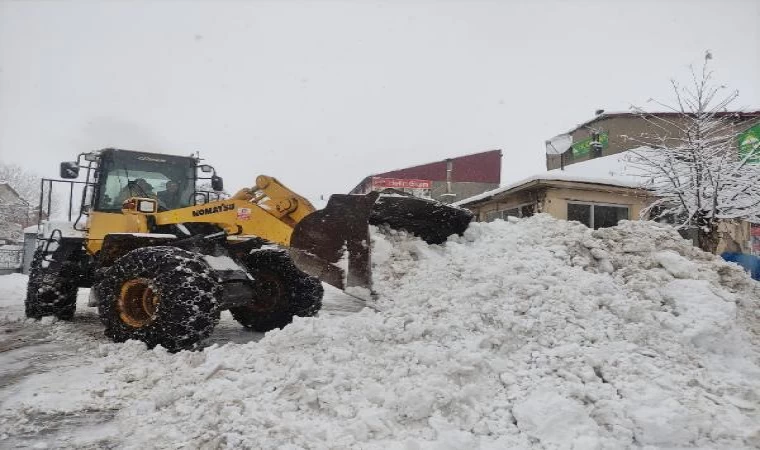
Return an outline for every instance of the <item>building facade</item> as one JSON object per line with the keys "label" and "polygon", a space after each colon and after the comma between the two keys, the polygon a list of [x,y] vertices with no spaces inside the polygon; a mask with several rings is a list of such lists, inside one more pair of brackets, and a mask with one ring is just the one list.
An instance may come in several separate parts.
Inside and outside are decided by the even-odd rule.
{"label": "building facade", "polygon": [[[685,123],[683,114],[664,112],[647,114],[663,120],[657,120],[657,130],[651,120],[638,114],[627,112],[614,112],[608,113],[601,111],[594,117],[563,134],[571,137],[572,146],[560,154],[551,154],[552,150],[547,143],[546,167],[549,171],[592,159],[616,154],[648,144],[654,146],[660,143],[648,142],[646,136],[656,131],[657,135],[665,138],[681,136],[678,128]],[[737,138],[735,143],[740,153],[760,144],[760,110],[749,112],[724,112],[717,115],[727,117],[735,128]]]}
{"label": "building facade", "polygon": [[29,203],[20,197],[18,193],[6,182],[0,182],[0,244],[8,244],[20,242],[23,238],[22,233],[22,228],[30,224],[30,210]]}
{"label": "building facade", "polygon": [[558,219],[578,221],[593,229],[616,225],[621,220],[638,220],[642,211],[652,199],[647,192],[623,181],[585,179],[561,173],[540,175],[455,203],[459,206],[471,210],[475,215],[477,221],[489,222],[498,219],[505,220],[509,217],[528,217],[536,213],[547,213]]}
{"label": "building facade", "polygon": [[403,191],[419,197],[430,198],[447,203],[467,198],[498,187],[501,179],[501,150],[494,150],[452,158],[434,162],[376,174],[366,177],[354,188],[349,193],[354,194],[364,194],[389,188]]}
{"label": "building facade", "polygon": [[[681,131],[687,124],[687,120],[682,113],[665,112],[640,114],[628,112],[616,112],[610,113],[598,111],[596,116],[563,134],[547,141],[546,165],[548,170],[561,169],[570,170],[581,163],[586,164],[594,160],[604,159],[644,145],[655,147],[668,144],[669,140],[682,137]],[[721,240],[716,253],[733,252],[756,255],[760,255],[760,224],[738,221],[731,221],[720,225]],[[731,134],[736,136],[732,144],[739,157],[749,154],[760,147],[760,111],[737,112],[725,111],[716,114],[727,119],[732,129]],[[551,143],[563,140],[570,145],[563,153],[557,154]],[[749,163],[760,164],[760,156],[748,159]],[[653,135],[664,140],[652,140]],[[598,176],[605,176],[601,171]]]}

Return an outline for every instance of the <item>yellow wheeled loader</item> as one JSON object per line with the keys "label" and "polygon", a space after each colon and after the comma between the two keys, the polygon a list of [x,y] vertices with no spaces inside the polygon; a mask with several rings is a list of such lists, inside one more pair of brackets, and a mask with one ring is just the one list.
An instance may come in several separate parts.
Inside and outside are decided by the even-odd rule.
{"label": "yellow wheeled loader", "polygon": [[[228,198],[218,195],[224,184],[212,166],[201,164],[200,158],[111,149],[79,154],[77,161],[61,163],[61,179],[77,179],[84,168],[86,176],[80,207],[77,220],[44,226],[32,264],[25,307],[28,318],[55,316],[66,321],[74,316],[77,288],[91,287],[89,305],[97,307],[106,335],[116,341],[138,339],[150,346],[161,345],[171,351],[193,348],[213,331],[221,310],[228,309],[241,325],[259,332],[284,327],[296,316],[313,316],[320,310],[323,292],[321,280],[342,289],[353,285],[371,290],[369,224],[384,224],[409,231],[432,243],[442,243],[449,235],[463,232],[472,218],[470,212],[436,202],[397,194],[333,195],[324,209],[316,211],[309,201],[288,189],[274,177],[259,176],[254,186],[242,189]],[[49,212],[40,211],[40,217],[49,217]]]}

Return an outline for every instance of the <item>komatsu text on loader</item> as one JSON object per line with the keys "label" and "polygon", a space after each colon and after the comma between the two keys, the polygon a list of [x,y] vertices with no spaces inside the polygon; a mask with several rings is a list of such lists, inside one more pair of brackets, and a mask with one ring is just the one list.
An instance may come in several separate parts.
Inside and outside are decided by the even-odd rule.
{"label": "komatsu text on loader", "polygon": [[[259,175],[253,187],[243,189],[227,199],[218,194],[224,186],[214,169],[197,158],[110,149],[80,154],[75,162],[61,163],[61,179],[76,179],[84,169],[86,181],[43,180],[43,189],[47,185],[47,202],[41,192],[39,216],[42,220],[37,249],[31,266],[26,303],[26,315],[34,319],[52,315],[65,321],[74,317],[78,287],[91,287],[88,305],[97,307],[106,335],[116,341],[141,340],[149,346],[161,345],[172,351],[192,348],[211,334],[221,310],[228,309],[236,320],[246,327],[261,332],[288,325],[294,316],[314,316],[321,307],[324,281],[341,289],[351,285],[371,289],[369,224],[384,224],[409,231],[432,243],[444,242],[449,235],[463,232],[472,218],[470,212],[427,200],[396,194],[332,195],[324,209],[316,210],[307,199],[289,190],[275,178]],[[69,221],[51,221],[55,204],[49,191],[53,184],[69,183]],[[78,212],[72,216],[74,184],[83,188]]]}

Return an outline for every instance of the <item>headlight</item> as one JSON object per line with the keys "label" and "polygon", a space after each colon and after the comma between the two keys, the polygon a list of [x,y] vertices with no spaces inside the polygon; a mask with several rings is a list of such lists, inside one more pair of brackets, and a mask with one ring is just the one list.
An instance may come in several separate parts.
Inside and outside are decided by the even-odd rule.
{"label": "headlight", "polygon": [[142,199],[138,201],[138,206],[137,211],[144,213],[155,213],[157,210],[157,203],[152,200],[142,200]]}

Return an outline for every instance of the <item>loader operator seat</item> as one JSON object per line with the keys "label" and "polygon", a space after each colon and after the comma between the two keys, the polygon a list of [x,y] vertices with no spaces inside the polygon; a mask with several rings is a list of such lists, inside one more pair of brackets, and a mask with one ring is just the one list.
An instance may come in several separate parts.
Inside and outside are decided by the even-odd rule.
{"label": "loader operator seat", "polygon": [[179,187],[179,185],[176,181],[170,180],[166,182],[165,191],[159,191],[157,195],[160,205],[164,207],[169,210],[179,208],[181,201],[181,193]]}

